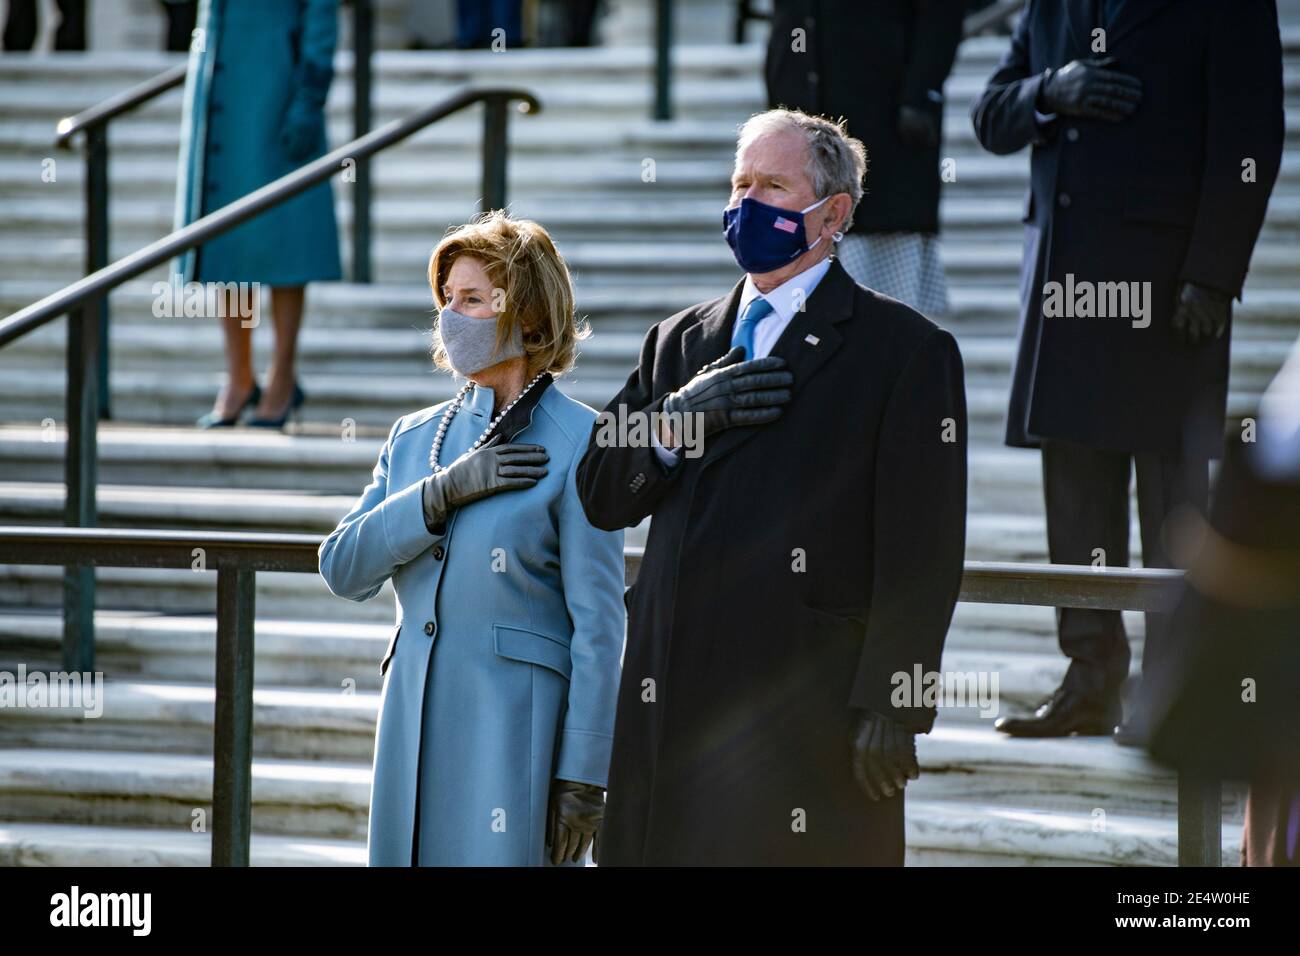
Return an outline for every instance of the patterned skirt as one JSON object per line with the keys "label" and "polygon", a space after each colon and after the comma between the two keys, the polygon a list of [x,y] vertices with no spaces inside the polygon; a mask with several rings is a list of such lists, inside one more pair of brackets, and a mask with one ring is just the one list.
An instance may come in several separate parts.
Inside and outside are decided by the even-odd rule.
{"label": "patterned skirt", "polygon": [[896,232],[889,233],[848,234],[838,243],[836,255],[847,272],[858,283],[903,302],[930,318],[942,317],[948,310],[947,284],[940,253],[938,235]]}

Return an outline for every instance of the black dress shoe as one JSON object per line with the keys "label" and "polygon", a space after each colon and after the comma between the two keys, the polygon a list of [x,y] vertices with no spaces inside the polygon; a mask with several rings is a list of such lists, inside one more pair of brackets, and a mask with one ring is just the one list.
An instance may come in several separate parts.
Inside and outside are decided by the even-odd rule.
{"label": "black dress shoe", "polygon": [[995,729],[1011,736],[1044,738],[1077,735],[1111,736],[1121,719],[1122,709],[1118,692],[1088,694],[1062,685],[1037,707],[1031,717],[1000,717],[994,724]]}
{"label": "black dress shoe", "polygon": [[1132,721],[1128,721],[1115,728],[1114,739],[1118,745],[1127,747],[1144,748],[1148,745],[1149,734],[1147,728]]}

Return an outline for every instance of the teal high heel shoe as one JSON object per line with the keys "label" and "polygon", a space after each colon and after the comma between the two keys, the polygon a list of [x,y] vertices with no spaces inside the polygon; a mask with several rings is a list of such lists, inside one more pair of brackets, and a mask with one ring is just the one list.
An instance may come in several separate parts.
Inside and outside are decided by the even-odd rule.
{"label": "teal high heel shoe", "polygon": [[256,406],[261,397],[261,388],[255,381],[248,396],[233,416],[228,418],[221,417],[214,409],[196,420],[196,426],[203,429],[234,426],[242,414],[249,409]]}
{"label": "teal high heel shoe", "polygon": [[292,415],[296,418],[305,400],[305,394],[295,380],[292,396],[288,406],[283,414],[276,418],[264,418],[256,416],[250,417],[245,423],[251,427],[282,429],[288,419]]}

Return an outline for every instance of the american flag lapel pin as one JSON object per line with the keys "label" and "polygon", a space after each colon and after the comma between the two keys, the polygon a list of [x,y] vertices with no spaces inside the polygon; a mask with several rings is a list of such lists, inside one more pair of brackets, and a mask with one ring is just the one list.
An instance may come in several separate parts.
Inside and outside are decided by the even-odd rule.
{"label": "american flag lapel pin", "polygon": [[789,233],[794,233],[797,228],[797,223],[784,217],[778,216],[773,223],[773,228]]}
{"label": "american flag lapel pin", "polygon": [[805,341],[809,344],[815,346],[819,344],[820,340],[817,336],[810,334],[805,337]]}

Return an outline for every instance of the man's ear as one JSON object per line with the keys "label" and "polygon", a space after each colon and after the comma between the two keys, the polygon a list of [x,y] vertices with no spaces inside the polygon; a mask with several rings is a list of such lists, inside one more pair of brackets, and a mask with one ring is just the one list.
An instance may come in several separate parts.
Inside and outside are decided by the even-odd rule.
{"label": "man's ear", "polygon": [[848,193],[836,193],[826,203],[825,208],[827,212],[822,226],[829,226],[832,234],[842,231],[851,211],[852,200]]}

